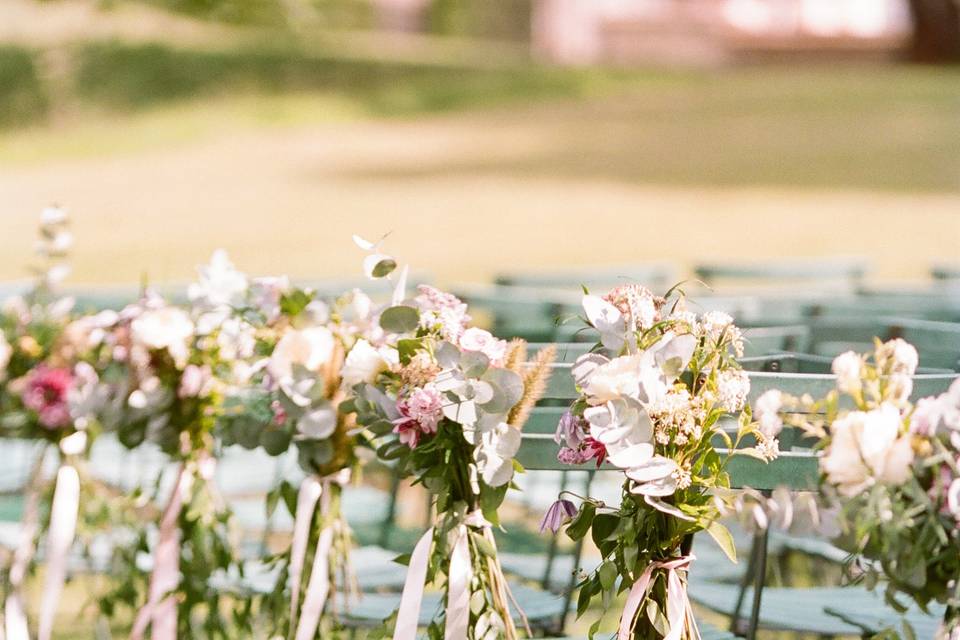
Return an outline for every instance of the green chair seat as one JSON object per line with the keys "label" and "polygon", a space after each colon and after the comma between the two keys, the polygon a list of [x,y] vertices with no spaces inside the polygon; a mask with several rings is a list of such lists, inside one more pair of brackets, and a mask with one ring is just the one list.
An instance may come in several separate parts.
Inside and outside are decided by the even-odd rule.
{"label": "green chair seat", "polygon": [[[532,626],[540,629],[557,627],[562,617],[566,615],[564,598],[558,595],[517,584],[511,583],[511,592]],[[365,627],[378,626],[399,606],[400,594],[375,594],[364,594],[355,602],[347,602],[343,595],[339,595],[338,610],[342,611],[342,623],[348,627]],[[420,612],[419,625],[426,626],[439,613],[442,603],[441,594],[437,592],[429,592],[424,594]],[[516,623],[520,623],[520,617],[511,603],[511,609]]]}
{"label": "green chair seat", "polygon": [[902,616],[887,606],[882,609],[861,610],[841,602],[825,607],[825,611],[845,622],[860,628],[864,634],[874,635],[886,629],[902,630],[902,624],[905,620],[912,628],[916,637],[921,639],[934,638],[942,620],[944,610],[942,606],[931,607],[931,613],[925,613],[913,606]]}
{"label": "green chair seat", "polygon": [[[853,609],[864,611],[878,611],[885,606],[880,595],[857,587],[779,588],[767,587],[763,591],[758,625],[760,629],[780,631],[805,632],[829,636],[850,635],[861,636],[861,628],[826,612],[824,608],[841,602]],[[689,593],[691,600],[711,610],[728,615],[735,609],[740,585],[698,582],[690,588]],[[744,602],[752,602],[753,588],[747,588]]]}

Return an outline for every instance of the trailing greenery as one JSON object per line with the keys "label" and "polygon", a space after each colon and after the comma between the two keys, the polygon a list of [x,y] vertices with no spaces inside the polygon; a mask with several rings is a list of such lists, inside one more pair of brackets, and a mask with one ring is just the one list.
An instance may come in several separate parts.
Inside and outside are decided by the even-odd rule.
{"label": "trailing greenery", "polygon": [[27,124],[42,120],[47,114],[49,102],[46,90],[39,76],[34,54],[26,49],[13,46],[0,46],[0,127]]}

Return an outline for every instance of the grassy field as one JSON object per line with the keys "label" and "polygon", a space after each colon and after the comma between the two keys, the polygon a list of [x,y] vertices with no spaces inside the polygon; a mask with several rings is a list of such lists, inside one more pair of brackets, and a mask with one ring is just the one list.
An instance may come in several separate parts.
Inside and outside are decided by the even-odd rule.
{"label": "grassy field", "polygon": [[[866,66],[738,68],[715,72],[665,71],[593,76],[586,72],[543,72],[537,69],[411,75],[367,66],[366,90],[340,91],[349,74],[328,86],[259,90],[236,79],[252,77],[243,65],[222,64],[231,70],[173,100],[104,99],[46,125],[0,131],[0,243],[4,252],[0,279],[23,275],[36,213],[50,201],[68,205],[76,220],[75,281],[87,283],[134,283],[145,273],[154,281],[183,281],[214,248],[223,246],[251,273],[283,272],[312,277],[355,275],[359,253],[348,240],[352,232],[375,236],[394,231],[389,248],[442,281],[483,279],[499,269],[672,260],[685,267],[701,259],[757,259],[842,253],[870,255],[881,278],[918,278],[933,260],[955,258],[960,225],[960,69]],[[124,94],[130,79],[110,78],[101,59],[97,96]]]}

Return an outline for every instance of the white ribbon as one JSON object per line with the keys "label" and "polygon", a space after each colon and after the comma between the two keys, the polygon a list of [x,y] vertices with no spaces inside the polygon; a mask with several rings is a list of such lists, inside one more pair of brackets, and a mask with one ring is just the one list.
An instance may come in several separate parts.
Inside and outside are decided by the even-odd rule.
{"label": "white ribbon", "polygon": [[[491,526],[478,510],[467,515],[462,524],[458,525],[448,571],[447,602],[445,617],[445,640],[461,640],[467,637],[470,612],[469,602],[470,596],[469,588],[472,577],[472,564],[470,556],[468,536],[469,532],[468,526],[479,528]],[[434,530],[431,526],[421,537],[412,553],[400,602],[393,640],[408,640],[416,636],[426,577],[430,551]]]}
{"label": "white ribbon", "polygon": [[630,640],[637,614],[653,583],[652,577],[655,570],[661,569],[667,571],[667,591],[666,614],[669,628],[664,640],[681,640],[685,629],[689,625],[694,639],[699,640],[700,635],[694,619],[692,606],[689,600],[685,583],[678,571],[687,571],[695,558],[692,554],[670,560],[651,562],[631,588],[621,617],[617,636],[618,640]]}
{"label": "white ribbon", "polygon": [[470,596],[469,588],[472,577],[472,565],[470,557],[467,526],[462,524],[457,527],[457,534],[450,560],[450,565],[448,575],[447,600],[447,610],[445,618],[445,640],[461,640],[466,638],[470,614],[469,602]]}
{"label": "white ribbon", "polygon": [[40,478],[45,449],[39,455],[27,487],[27,495],[18,546],[15,551],[9,575],[10,589],[4,604],[4,616],[5,640],[30,640],[29,631],[25,609],[23,603],[22,589],[29,565],[35,551],[34,541],[39,529],[39,492],[37,484]]}
{"label": "white ribbon", "polygon": [[184,496],[189,490],[193,480],[186,464],[182,464],[178,472],[172,495],[161,517],[158,543],[154,551],[153,567],[150,580],[147,602],[138,612],[131,634],[131,640],[142,640],[149,624],[151,628],[151,639],[156,640],[177,640],[177,617],[176,600],[168,593],[177,587],[179,580],[180,534],[178,526],[179,515],[182,509]]}
{"label": "white ribbon", "polygon": [[310,524],[314,510],[322,491],[322,485],[316,477],[309,477],[304,480],[299,489],[296,510],[290,560],[291,599],[290,604],[290,626],[291,632],[295,627],[297,617],[303,565],[307,548]]}
{"label": "white ribbon", "polygon": [[411,555],[407,573],[399,607],[393,640],[409,640],[416,637],[421,606],[426,577],[430,551],[434,530],[432,526],[423,535],[417,543]]}
{"label": "white ribbon", "polygon": [[296,628],[294,640],[311,640],[314,636],[330,591],[329,560],[336,524],[326,523],[320,533],[303,605],[297,622],[300,588],[310,526],[319,499],[321,517],[325,517],[329,511],[331,484],[345,485],[350,480],[350,469],[344,469],[339,472],[322,478],[308,477],[301,485],[298,496],[294,527],[294,537],[291,548],[290,575],[291,580],[290,629],[292,634]]}
{"label": "white ribbon", "polygon": [[58,602],[65,582],[68,555],[74,539],[78,514],[80,485],[78,471],[70,464],[62,464],[58,472],[51,510],[51,515],[47,543],[47,566],[42,597],[38,633],[38,640],[49,640],[51,636]]}

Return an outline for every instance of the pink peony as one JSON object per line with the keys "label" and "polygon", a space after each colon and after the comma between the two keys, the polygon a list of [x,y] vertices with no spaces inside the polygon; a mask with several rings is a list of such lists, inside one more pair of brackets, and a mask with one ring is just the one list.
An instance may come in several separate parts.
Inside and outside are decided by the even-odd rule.
{"label": "pink peony", "polygon": [[42,426],[49,429],[57,429],[65,427],[71,423],[71,419],[68,402],[68,396],[74,381],[73,375],[69,369],[61,368],[52,368],[41,364],[28,374],[22,396],[22,400],[24,405],[38,414],[39,421]]}
{"label": "pink peony", "polygon": [[421,434],[435,434],[442,416],[443,396],[432,384],[428,384],[423,387],[414,389],[411,393],[397,402],[397,408],[402,417],[394,421],[395,427],[393,431],[400,435],[400,441],[413,448],[417,446]]}

